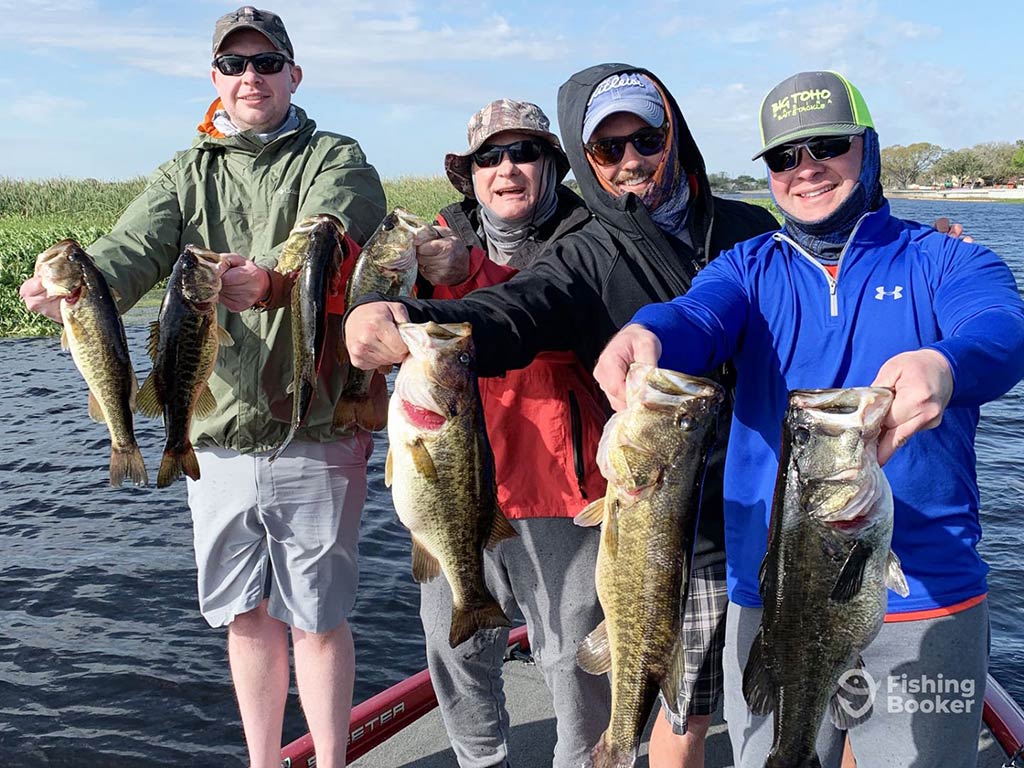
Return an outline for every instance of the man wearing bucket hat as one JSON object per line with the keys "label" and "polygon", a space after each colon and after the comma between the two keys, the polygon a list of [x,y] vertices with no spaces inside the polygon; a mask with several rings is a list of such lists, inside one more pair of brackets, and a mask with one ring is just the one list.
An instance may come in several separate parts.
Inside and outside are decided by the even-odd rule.
{"label": "man wearing bucket hat", "polygon": [[726,472],[725,503],[730,602],[727,621],[725,712],[737,767],[839,765],[843,746],[842,713],[866,712],[862,702],[837,698],[814,740],[794,754],[773,749],[773,717],[752,715],[744,698],[744,669],[753,686],[764,672],[752,645],[760,642],[761,601],[758,573],[765,551],[788,392],[794,389],[840,388],[871,385],[894,388],[895,396],[879,437],[878,458],[891,485],[895,510],[892,550],[900,559],[909,589],[907,598],[890,593],[885,624],[863,653],[864,671],[852,670],[845,691],[877,690],[871,717],[848,732],[858,764],[974,766],[988,656],[987,567],[976,550],[981,533],[973,446],[980,405],[999,397],[1024,376],[1024,307],[1009,268],[990,250],[892,216],[879,181],[879,139],[862,95],[848,80],[834,72],[802,72],[785,80],[769,92],[761,107],[762,156],[768,170],[771,192],[786,220],[783,232],[750,240],[723,254],[698,277],[689,293],[669,303],[644,307],[608,345],[594,373],[614,405],[621,404],[626,369],[631,361],[652,362],[697,374],[731,358],[737,368],[737,399]]}
{"label": "man wearing bucket hat", "polygon": [[[343,766],[354,676],[354,648],[347,617],[353,605],[358,574],[358,528],[366,490],[366,462],[373,443],[366,432],[336,434],[332,426],[333,396],[341,390],[344,369],[324,370],[315,402],[297,438],[272,465],[267,458],[288,433],[291,409],[286,389],[292,379],[290,280],[273,270],[291,228],[304,218],[321,212],[336,215],[357,244],[368,238],[384,214],[385,197],[379,179],[355,139],[321,131],[291,100],[303,77],[281,17],[247,5],[221,17],[214,26],[211,75],[217,96],[201,123],[192,146],[161,166],[109,233],[88,248],[119,297],[119,308],[124,312],[170,272],[183,246],[192,242],[221,253],[222,270],[217,323],[233,337],[234,345],[221,348],[209,385],[218,405],[209,417],[194,419],[192,434],[200,472],[187,482],[198,570],[200,610],[212,627],[227,626],[228,656],[252,766],[279,766],[284,709],[289,689],[289,633],[293,644],[298,688],[320,766]],[[56,308],[35,280],[21,288],[28,306],[51,316]]]}
{"label": "man wearing bucket hat", "polygon": [[[607,677],[589,675],[576,664],[576,646],[602,618],[594,584],[598,533],[572,525],[572,517],[604,492],[605,484],[594,459],[608,407],[589,372],[571,351],[542,352],[527,368],[478,379],[488,435],[494,453],[498,502],[519,535],[484,552],[485,582],[510,618],[518,606],[526,620],[534,653],[553,698],[557,737],[551,764],[557,768],[578,768],[609,719],[610,693]],[[422,295],[448,299],[461,298],[474,289],[504,282],[530,266],[543,250],[570,233],[579,231],[590,218],[582,200],[561,183],[569,164],[543,110],[528,102],[499,98],[471,116],[467,128],[467,151],[447,154],[444,165],[451,183],[465,198],[441,211],[436,228],[440,237],[418,246]],[[509,760],[509,719],[502,690],[501,669],[507,646],[508,629],[483,630],[453,650],[448,641],[452,595],[446,579],[440,578],[421,584],[421,611],[428,663],[446,728],[460,767],[502,766]]]}
{"label": "man wearing bucket hat", "polygon": [[[346,341],[354,364],[367,368],[401,360],[407,352],[395,329],[395,321],[470,321],[473,325],[481,374],[493,376],[523,366],[543,350],[573,350],[587,368],[592,367],[605,343],[641,306],[685,293],[694,275],[720,252],[750,237],[777,229],[776,220],[762,207],[712,196],[702,156],[677,104],[665,86],[651,72],[625,64],[602,64],[576,73],[559,89],[559,119],[565,152],[593,219],[555,242],[526,270],[504,283],[475,291],[458,302],[411,300],[365,304],[350,312],[346,322]],[[671,702],[672,721],[660,717],[651,748],[651,766],[703,765],[703,738],[721,691],[720,657],[726,604],[721,501],[721,476],[728,416],[722,414],[719,445],[711,459],[705,486],[684,629],[687,673],[679,701]]]}

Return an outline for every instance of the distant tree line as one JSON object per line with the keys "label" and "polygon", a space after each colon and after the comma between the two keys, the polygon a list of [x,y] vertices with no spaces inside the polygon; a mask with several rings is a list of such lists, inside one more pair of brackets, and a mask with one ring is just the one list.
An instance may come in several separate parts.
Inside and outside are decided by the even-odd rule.
{"label": "distant tree line", "polygon": [[731,193],[767,190],[768,184],[766,177],[757,178],[747,175],[741,175],[733,177],[724,172],[710,173],[708,177],[712,188],[715,193]]}
{"label": "distant tree line", "polygon": [[881,150],[882,184],[889,188],[906,188],[915,184],[941,186],[951,185],[960,186],[1019,184],[1024,177],[1024,139],[1014,142],[990,142],[978,144],[970,148],[951,150],[926,142],[885,147]]}

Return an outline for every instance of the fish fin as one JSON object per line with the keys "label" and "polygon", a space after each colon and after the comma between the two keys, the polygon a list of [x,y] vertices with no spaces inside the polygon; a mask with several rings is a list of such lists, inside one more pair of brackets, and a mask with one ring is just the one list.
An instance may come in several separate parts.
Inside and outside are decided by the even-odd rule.
{"label": "fish fin", "polygon": [[218,325],[217,330],[217,337],[219,346],[226,347],[234,346],[234,340],[228,331],[223,327]]}
{"label": "fish fin", "polygon": [[61,349],[67,352],[70,348],[70,342],[69,335],[66,328],[62,328],[60,336]]}
{"label": "fish fin", "polygon": [[205,418],[211,415],[215,410],[218,404],[207,383],[203,383],[202,387],[196,402],[194,413],[200,418]]}
{"label": "fish fin", "polygon": [[842,568],[830,595],[830,600],[837,603],[847,603],[860,593],[866,566],[872,553],[872,548],[862,541],[856,541]]}
{"label": "fish fin", "polygon": [[200,480],[200,468],[192,446],[189,442],[182,452],[165,451],[158,472],[157,487],[167,487],[177,479],[183,473],[193,480]]}
{"label": "fish fin", "polygon": [[630,750],[610,741],[607,730],[592,750],[590,756],[589,768],[632,768],[636,759],[636,750]]}
{"label": "fish fin", "polygon": [[114,300],[116,304],[120,305],[122,303],[123,299],[122,295],[119,291],[112,287],[108,286],[111,296]]}
{"label": "fish fin", "polygon": [[147,350],[151,361],[155,362],[157,358],[160,335],[160,324],[159,320],[155,320],[150,323],[149,330],[149,336],[147,344]]}
{"label": "fish fin", "polygon": [[602,522],[604,513],[605,499],[602,497],[589,504],[573,518],[573,523],[578,526],[587,527],[598,525]]}
{"label": "fish fin", "polygon": [[617,499],[612,499],[611,506],[608,511],[607,522],[602,528],[601,535],[601,546],[605,547],[608,556],[613,557],[617,556],[618,542],[618,516],[619,504]]}
{"label": "fish fin", "polygon": [[684,685],[686,668],[685,661],[685,647],[680,636],[675,641],[666,674],[661,681],[660,686],[666,705],[677,717],[680,713],[678,711],[679,692]]}
{"label": "fish fin", "polygon": [[764,649],[763,628],[759,628],[751,647],[746,665],[744,669],[742,691],[751,713],[760,716],[766,716],[775,709],[775,689],[765,664]]}
{"label": "fish fin", "polygon": [[136,397],[136,411],[141,413],[146,416],[154,418],[159,416],[162,411],[162,405],[157,394],[154,374],[151,372],[144,382]]}
{"label": "fish fin", "polygon": [[489,537],[485,545],[486,549],[493,549],[497,544],[506,539],[518,537],[518,534],[499,507],[495,503],[494,516]]}
{"label": "fish fin", "polygon": [[105,423],[106,419],[101,406],[98,400],[91,389],[88,390],[88,412],[91,419],[100,423]]}
{"label": "fish fin", "polygon": [[422,439],[417,437],[408,446],[414,465],[419,474],[431,480],[437,480],[438,474],[435,465]]}
{"label": "fish fin", "polygon": [[143,458],[139,448],[135,446],[129,449],[112,449],[110,461],[110,486],[115,487],[121,487],[123,480],[127,477],[137,486],[144,486],[148,484],[148,478]]}
{"label": "fish fin", "polygon": [[430,581],[437,577],[441,571],[439,562],[426,548],[415,535],[412,535],[412,569],[414,580],[418,583],[422,583]]}
{"label": "fish fin", "polygon": [[450,647],[454,648],[467,640],[480,630],[501,627],[509,627],[511,623],[497,602],[492,597],[489,601],[473,608],[461,607],[453,604],[449,641]]}
{"label": "fish fin", "polygon": [[604,620],[580,642],[577,649],[576,658],[578,666],[585,671],[594,675],[602,675],[611,671],[611,654],[606,621]]}
{"label": "fish fin", "polygon": [[840,686],[829,702],[829,716],[834,725],[841,730],[847,730],[864,722],[871,717],[873,710],[873,701],[877,688],[866,676],[863,659],[859,657],[854,667],[840,678]]}
{"label": "fish fin", "polygon": [[391,448],[389,446],[386,457],[384,472],[384,480],[385,486],[389,488],[392,486],[394,469],[393,468],[393,457]]}
{"label": "fish fin", "polygon": [[890,551],[886,563],[885,583],[888,588],[905,598],[909,595],[910,591],[898,557],[894,552]]}

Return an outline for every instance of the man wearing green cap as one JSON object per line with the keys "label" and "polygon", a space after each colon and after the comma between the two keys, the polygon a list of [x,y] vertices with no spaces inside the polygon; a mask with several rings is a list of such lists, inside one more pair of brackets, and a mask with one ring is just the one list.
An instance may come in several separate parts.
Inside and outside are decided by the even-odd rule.
{"label": "man wearing green cap", "polygon": [[[312,408],[297,438],[273,464],[267,458],[288,433],[291,410],[287,388],[292,381],[290,280],[274,270],[290,229],[305,217],[324,212],[338,217],[355,243],[365,242],[384,215],[385,197],[377,174],[354,139],[322,131],[290,100],[303,78],[281,17],[247,5],[218,19],[213,36],[211,76],[217,94],[191,147],[161,166],[109,233],[88,248],[119,297],[124,312],[170,272],[184,245],[197,243],[222,254],[218,321],[235,343],[221,349],[209,385],[218,405],[210,416],[193,420],[192,431],[200,472],[188,481],[198,572],[199,608],[212,627],[228,626],[228,653],[252,767],[279,766],[284,709],[289,685],[289,631],[293,641],[298,688],[320,766],[343,766],[354,675],[354,652],[347,616],[355,600],[359,519],[366,492],[366,462],[373,443],[366,432],[336,433],[332,426],[333,408],[345,371],[339,366],[323,372]],[[21,290],[28,307],[59,320],[58,299],[48,298],[35,278]]]}
{"label": "man wearing green cap", "polygon": [[[861,94],[846,79],[834,72],[802,72],[782,82],[769,93],[761,108],[762,150],[772,194],[786,220],[782,232],[756,238],[727,251],[697,276],[690,291],[673,302],[642,308],[605,349],[594,373],[615,407],[621,407],[626,369],[634,360],[699,374],[732,359],[739,375],[725,479],[726,545],[730,602],[726,629],[725,712],[737,766],[839,766],[843,746],[842,711],[846,690],[877,690],[871,717],[848,731],[855,757],[861,765],[974,766],[988,656],[987,567],[975,549],[981,534],[973,446],[980,405],[1002,395],[1024,376],[1024,307],[1008,267],[987,249],[892,216],[881,189],[879,139]],[[878,458],[891,485],[895,510],[892,550],[901,559],[909,596],[889,592],[886,622],[863,653],[864,669],[849,669],[851,684],[836,697],[814,744],[809,738],[795,754],[773,741],[773,717],[752,715],[744,698],[763,674],[759,628],[762,614],[758,570],[764,556],[788,393],[794,390],[867,386],[891,387],[896,393],[879,437]]]}

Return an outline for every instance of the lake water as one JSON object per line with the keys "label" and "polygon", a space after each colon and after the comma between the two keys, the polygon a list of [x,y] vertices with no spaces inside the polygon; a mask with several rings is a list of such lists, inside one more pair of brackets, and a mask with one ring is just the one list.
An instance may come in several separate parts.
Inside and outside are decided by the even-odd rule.
{"label": "lake water", "polygon": [[[211,630],[197,613],[190,523],[183,482],[165,490],[107,487],[108,431],[87,418],[85,384],[55,338],[0,341],[0,422],[5,440],[0,457],[0,748],[14,764],[84,768],[134,760],[153,765],[246,765],[243,738],[227,667],[223,630]],[[357,703],[425,666],[418,612],[418,591],[410,576],[408,535],[395,516],[383,480],[384,437],[380,436],[371,462],[369,500],[362,517],[360,590],[352,621],[357,653]],[[1020,500],[1024,494],[1021,433],[1024,426],[1024,387],[1018,386],[1001,400],[985,407],[978,442],[985,536],[981,550],[991,565],[993,673],[1020,700],[1024,701],[1024,607],[1020,560],[1024,547]],[[895,214],[927,223],[946,214],[1006,259],[1024,285],[1024,205],[910,201],[892,202]],[[138,419],[137,436],[154,478],[164,434],[158,420]],[[286,708],[285,741],[296,738],[306,731],[294,692]],[[144,326],[132,325],[127,333],[135,364],[148,366]]]}

